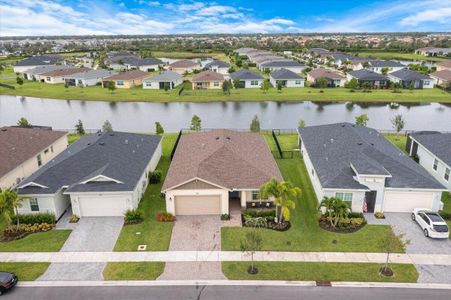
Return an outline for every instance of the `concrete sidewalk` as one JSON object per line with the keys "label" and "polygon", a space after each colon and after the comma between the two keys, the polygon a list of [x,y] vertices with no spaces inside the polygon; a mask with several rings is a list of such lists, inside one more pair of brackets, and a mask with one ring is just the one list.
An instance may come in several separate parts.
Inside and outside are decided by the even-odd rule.
{"label": "concrete sidewalk", "polygon": [[[210,262],[233,261],[251,261],[250,255],[237,251],[166,251],[162,252],[0,252],[0,261],[5,262],[41,262],[64,263],[90,263],[113,262],[141,262],[146,261],[153,262]],[[255,261],[280,261],[303,262],[337,262],[360,263],[384,263],[386,258],[386,253],[363,253],[341,252],[262,252],[255,253],[254,258]],[[390,254],[390,262],[404,264],[427,265],[436,265],[451,266],[451,255],[411,254],[398,254]]]}

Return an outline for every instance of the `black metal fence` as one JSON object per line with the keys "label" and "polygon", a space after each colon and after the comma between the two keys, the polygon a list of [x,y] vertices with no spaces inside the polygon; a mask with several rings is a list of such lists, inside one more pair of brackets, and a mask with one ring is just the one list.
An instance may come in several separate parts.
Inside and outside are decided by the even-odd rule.
{"label": "black metal fence", "polygon": [[173,148],[171,152],[170,159],[172,160],[175,153],[180,139],[183,133],[182,130],[180,130],[175,143]]}

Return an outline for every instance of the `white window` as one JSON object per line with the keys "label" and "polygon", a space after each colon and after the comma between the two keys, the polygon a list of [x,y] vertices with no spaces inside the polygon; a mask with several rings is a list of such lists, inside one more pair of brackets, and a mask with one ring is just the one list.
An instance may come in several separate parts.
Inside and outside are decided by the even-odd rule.
{"label": "white window", "polygon": [[251,83],[252,86],[257,86],[258,85],[258,81],[256,80],[252,80]]}
{"label": "white window", "polygon": [[145,86],[149,86],[148,87],[152,86],[152,83],[150,82],[145,82]]}
{"label": "white window", "polygon": [[46,77],[46,81],[51,81],[51,77]]}
{"label": "white window", "polygon": [[216,82],[215,80],[214,85],[215,86],[219,86],[219,82]]}
{"label": "white window", "polygon": [[259,200],[260,198],[260,193],[257,191],[252,191],[252,200]]}
{"label": "white window", "polygon": [[124,81],[122,80],[117,80],[116,83],[116,85],[121,86],[125,85],[124,84]]}
{"label": "white window", "polygon": [[436,159],[435,158],[433,164],[433,168],[436,172],[437,171],[438,165],[438,160]]}
{"label": "white window", "polygon": [[39,168],[42,164],[42,158],[40,154],[38,155],[37,156],[37,161]]}
{"label": "white window", "polygon": [[39,211],[39,207],[38,200],[35,198],[33,198],[29,200],[30,202],[30,207],[31,211],[35,212],[38,211]]}
{"label": "white window", "polygon": [[346,202],[350,208],[352,205],[352,203],[353,193],[340,192],[336,192],[336,198],[338,198]]}
{"label": "white window", "polygon": [[450,170],[451,169],[447,168],[446,167],[444,175],[444,179],[447,181],[449,181],[450,174]]}
{"label": "white window", "polygon": [[295,85],[301,85],[301,80],[296,80],[295,83]]}

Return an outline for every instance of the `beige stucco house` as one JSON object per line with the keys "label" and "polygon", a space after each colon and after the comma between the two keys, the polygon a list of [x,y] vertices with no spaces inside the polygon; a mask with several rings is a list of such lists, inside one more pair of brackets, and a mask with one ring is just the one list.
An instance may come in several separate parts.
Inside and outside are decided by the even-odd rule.
{"label": "beige stucco house", "polygon": [[104,78],[102,83],[103,87],[108,87],[109,82],[114,82],[116,88],[122,88],[126,89],[141,85],[142,85],[144,80],[149,77],[149,73],[139,70],[131,70],[133,71],[129,71],[123,72]]}
{"label": "beige stucco house", "polygon": [[192,81],[192,88],[195,89],[221,89],[224,81],[225,80],[223,75],[219,73],[209,70],[207,70],[193,76]]}
{"label": "beige stucco house", "polygon": [[46,73],[40,74],[40,77],[43,78],[45,83],[56,84],[61,83],[65,83],[65,77],[68,76],[75,74],[91,71],[93,69],[83,67],[81,68],[69,68],[54,70],[51,71]]}
{"label": "beige stucco house", "polygon": [[251,133],[246,133],[229,130],[221,129],[200,133],[193,133],[182,135],[178,145],[162,189],[165,195],[167,211],[175,215],[203,215],[228,214],[230,206],[243,207],[252,206],[252,203],[269,204],[270,200],[260,199],[259,192],[261,185],[274,178],[280,181],[283,179],[271,152],[262,135]]}
{"label": "beige stucco house", "polygon": [[51,160],[57,155],[66,149],[68,144],[66,132],[38,129],[11,127],[1,127],[0,132],[0,189],[13,188],[23,180]]}

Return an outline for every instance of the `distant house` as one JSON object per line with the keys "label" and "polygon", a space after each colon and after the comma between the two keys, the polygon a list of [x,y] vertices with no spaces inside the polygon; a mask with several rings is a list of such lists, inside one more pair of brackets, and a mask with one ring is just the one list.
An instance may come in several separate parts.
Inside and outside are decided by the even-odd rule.
{"label": "distant house", "polygon": [[246,54],[252,51],[253,51],[257,50],[255,48],[243,47],[244,48],[239,48],[233,51],[236,53],[241,56],[242,55],[248,55]]}
{"label": "distant house", "polygon": [[262,75],[256,72],[251,71],[246,69],[241,69],[237,71],[230,74],[230,76],[233,81],[238,80],[239,80],[241,89],[242,88],[257,88],[261,87],[261,85],[264,79]]}
{"label": "distant house", "polygon": [[200,69],[200,63],[192,61],[193,60],[180,60],[173,63],[169,64],[168,69],[182,75],[186,73],[190,73],[194,71],[195,70]]}
{"label": "distant house", "polygon": [[434,80],[428,76],[419,73],[408,69],[403,69],[396,71],[392,72],[387,75],[390,80],[396,83],[400,83],[403,88],[408,88],[413,87],[414,89],[433,88],[434,84]]}
{"label": "distant house", "polygon": [[157,74],[159,75],[152,76],[148,78],[143,81],[143,88],[146,89],[173,89],[182,83],[183,83],[183,76],[173,71],[164,71]]}
{"label": "distant house", "polygon": [[437,71],[430,74],[430,77],[435,81],[435,85],[436,84],[443,87],[448,87],[451,83],[451,70],[440,70],[442,71]]}
{"label": "distant house", "polygon": [[307,73],[307,80],[315,85],[317,85],[319,79],[323,78],[327,80],[327,86],[330,87],[342,87],[345,85],[346,81],[346,76],[343,74],[335,71],[322,68],[318,68]]}
{"label": "distant house", "polygon": [[372,87],[377,88],[385,88],[389,87],[390,83],[390,82],[389,78],[385,76],[375,72],[365,69],[360,69],[362,70],[357,70],[348,72],[347,77],[348,82],[354,78],[357,79],[358,82],[360,86],[362,86],[366,83],[370,83]]}
{"label": "distant house", "polygon": [[447,61],[440,62],[436,64],[436,70],[439,71],[446,70],[450,70],[451,72],[451,60],[447,60]]}
{"label": "distant house", "polygon": [[449,56],[447,55],[451,54],[451,48],[447,48],[431,47],[425,47],[415,50],[415,53],[421,55],[430,57],[441,56]]}
{"label": "distant house", "polygon": [[367,69],[377,73],[382,74],[383,70],[387,70],[387,74],[392,72],[401,70],[406,68],[406,66],[398,62],[389,60],[370,60],[372,61],[368,61],[368,65]]}
{"label": "distant house", "polygon": [[123,72],[107,77],[104,78],[102,83],[103,87],[108,87],[109,82],[112,81],[115,83],[116,88],[130,88],[132,87],[141,85],[144,79],[146,79],[149,75],[148,73],[140,70],[133,70],[131,71]]}
{"label": "distant house", "polygon": [[68,86],[82,86],[80,87],[94,86],[102,82],[103,82],[104,78],[109,77],[113,75],[113,72],[107,70],[100,69],[96,70],[91,70],[86,72],[76,73],[68,76],[64,76],[65,82]]}
{"label": "distant house", "polygon": [[269,75],[270,81],[273,86],[277,87],[280,83],[282,87],[296,87],[294,88],[304,87],[305,81],[306,80],[294,72],[287,69],[282,68],[272,72]]}
{"label": "distant house", "polygon": [[21,182],[52,159],[61,152],[66,149],[68,143],[66,132],[40,129],[13,127],[0,127],[0,189],[12,188]]}
{"label": "distant house", "polygon": [[26,70],[41,66],[47,66],[51,65],[62,64],[64,63],[64,59],[62,57],[55,55],[45,55],[41,56],[33,56],[25,59],[13,65],[13,69],[15,73],[22,73]]}
{"label": "distant house", "polygon": [[284,61],[274,61],[266,63],[260,65],[260,69],[263,73],[264,72],[270,71],[271,72],[283,69],[288,70],[295,73],[301,73],[305,69],[305,65],[299,63],[299,62],[292,60],[285,61],[287,60]]}
{"label": "distant house", "polygon": [[272,62],[289,61],[293,61],[292,59],[288,59],[284,57],[276,55],[271,55],[261,55],[256,57],[252,59],[252,63],[253,61],[259,69],[263,65]]}
{"label": "distant house", "polygon": [[214,72],[217,72],[224,75],[227,75],[230,67],[230,64],[227,63],[219,60],[213,60],[213,61],[206,64],[204,68],[210,70]]}
{"label": "distant house", "polygon": [[323,63],[327,63],[329,59],[333,59],[332,60],[339,68],[340,66],[349,64],[352,62],[360,62],[362,63],[368,59],[366,59],[361,57],[343,54],[344,53],[335,52],[333,53],[329,53],[324,56],[323,57]]}
{"label": "distant house", "polygon": [[154,71],[159,70],[159,68],[163,66],[163,62],[157,59],[151,58],[147,58],[141,59],[143,58],[130,57],[126,57],[122,59],[123,66],[124,65],[127,71],[128,70],[139,70],[147,72],[151,72]]}
{"label": "distant house", "polygon": [[192,81],[192,88],[195,89],[221,89],[224,81],[224,77],[222,74],[208,70],[207,70],[193,76]]}
{"label": "distant house", "polygon": [[91,71],[92,69],[82,67],[80,68],[69,68],[56,70],[40,74],[40,76],[44,78],[44,82],[52,84],[65,83],[65,77],[75,74],[80,73]]}
{"label": "distant house", "polygon": [[45,82],[45,77],[40,75],[53,71],[60,70],[71,68],[70,66],[64,65],[47,65],[49,66],[44,66],[34,67],[30,69],[23,71],[23,75],[24,79],[30,80],[37,81]]}
{"label": "distant house", "polygon": [[326,55],[331,52],[330,51],[326,49],[322,48],[311,48],[307,49],[307,55],[308,53],[310,57],[317,56],[322,56]]}

